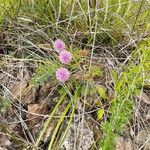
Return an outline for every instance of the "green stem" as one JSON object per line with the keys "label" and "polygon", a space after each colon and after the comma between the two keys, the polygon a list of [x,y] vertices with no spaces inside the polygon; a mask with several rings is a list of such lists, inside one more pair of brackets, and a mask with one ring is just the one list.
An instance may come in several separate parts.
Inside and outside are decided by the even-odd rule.
{"label": "green stem", "polygon": [[65,92],[58,102],[53,110],[49,116],[47,120],[44,124],[43,130],[41,131],[39,137],[38,136],[37,140],[35,144],[35,147],[38,147],[39,143],[41,140],[45,132],[49,125],[51,120],[53,117],[59,106],[62,102],[63,101],[65,96],[66,96],[66,94]]}
{"label": "green stem", "polygon": [[132,30],[133,31],[134,31],[137,21],[141,11],[142,7],[144,3],[144,0],[142,0],[141,3],[141,5],[140,6],[137,14],[136,17]]}
{"label": "green stem", "polygon": [[58,132],[59,128],[63,121],[71,105],[71,102],[69,102],[64,111],[60,119],[59,120],[57,125],[53,133],[50,143],[48,147],[48,150],[52,150],[52,145],[56,136],[57,132]]}
{"label": "green stem", "polygon": [[57,150],[59,150],[65,138],[70,127],[71,123],[73,119],[76,108],[78,99],[78,89],[77,89],[74,96],[74,103],[72,111],[70,117],[68,124],[63,134],[63,135],[60,140],[59,144],[57,148]]}

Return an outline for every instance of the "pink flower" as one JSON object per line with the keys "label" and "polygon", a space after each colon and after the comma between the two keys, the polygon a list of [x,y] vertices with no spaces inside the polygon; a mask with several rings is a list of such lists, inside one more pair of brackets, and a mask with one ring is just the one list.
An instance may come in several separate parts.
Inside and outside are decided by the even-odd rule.
{"label": "pink flower", "polygon": [[58,80],[64,83],[64,82],[68,80],[70,76],[70,73],[68,69],[61,67],[63,68],[59,68],[56,72],[56,76],[57,80]]}
{"label": "pink flower", "polygon": [[54,42],[54,48],[58,53],[64,50],[65,48],[65,44],[62,40],[58,39]]}
{"label": "pink flower", "polygon": [[60,51],[59,58],[60,62],[64,63],[62,64],[67,64],[71,61],[72,57],[72,54],[70,52],[66,51],[62,51],[61,53]]}

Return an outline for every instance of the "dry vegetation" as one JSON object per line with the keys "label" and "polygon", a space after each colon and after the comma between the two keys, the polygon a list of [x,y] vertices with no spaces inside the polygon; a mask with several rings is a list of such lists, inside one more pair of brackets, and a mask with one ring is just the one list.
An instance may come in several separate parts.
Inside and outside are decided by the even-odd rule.
{"label": "dry vegetation", "polygon": [[[1,0],[0,5],[0,150],[114,150],[150,150],[150,36],[150,0],[85,0],[81,1],[77,0]],[[71,52],[73,58],[70,64],[65,65],[71,73],[69,80],[64,83],[59,82],[56,78],[55,73],[57,69],[63,66],[59,61],[58,56],[53,47],[54,41],[59,38],[63,40],[66,45],[66,49]]]}

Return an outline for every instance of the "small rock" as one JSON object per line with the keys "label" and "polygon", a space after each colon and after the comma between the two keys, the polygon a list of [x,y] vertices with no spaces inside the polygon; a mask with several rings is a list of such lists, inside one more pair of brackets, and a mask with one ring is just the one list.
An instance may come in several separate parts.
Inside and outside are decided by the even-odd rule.
{"label": "small rock", "polygon": [[143,130],[139,131],[137,135],[136,135],[134,139],[135,143],[139,144],[143,144],[144,148],[144,150],[150,150],[150,129],[146,130]]}
{"label": "small rock", "polygon": [[116,145],[115,150],[133,150],[133,147],[131,141],[129,139],[125,140],[125,139],[121,137],[117,137],[116,140]]}
{"label": "small rock", "polygon": [[91,127],[91,126],[88,122],[87,118],[85,118],[85,119],[82,123],[82,119],[78,122],[74,122],[71,126],[68,132],[68,134],[62,145],[61,150],[71,150],[75,149],[80,150],[86,150],[90,149],[91,146],[94,142],[94,134],[93,127]]}

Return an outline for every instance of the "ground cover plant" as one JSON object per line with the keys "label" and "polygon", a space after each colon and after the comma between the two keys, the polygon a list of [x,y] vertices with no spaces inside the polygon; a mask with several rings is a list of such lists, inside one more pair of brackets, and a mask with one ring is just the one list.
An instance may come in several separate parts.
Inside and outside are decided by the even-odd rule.
{"label": "ground cover plant", "polygon": [[150,28],[150,4],[149,0],[84,0],[70,0],[66,1],[62,0],[1,0],[0,7],[0,149],[30,150],[126,150],[150,150],[150,127],[149,123],[150,117],[150,40],[149,34]]}

